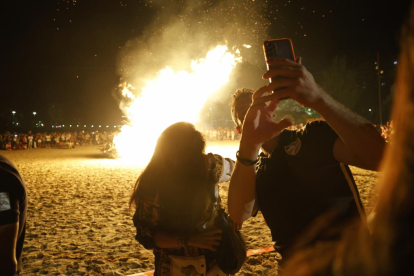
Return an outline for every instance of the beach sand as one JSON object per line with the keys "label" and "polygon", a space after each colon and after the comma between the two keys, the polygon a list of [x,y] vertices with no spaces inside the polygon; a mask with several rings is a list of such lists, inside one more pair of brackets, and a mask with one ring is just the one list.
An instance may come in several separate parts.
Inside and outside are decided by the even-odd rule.
{"label": "beach sand", "polygon": [[[146,250],[134,239],[135,231],[132,221],[132,216],[128,203],[133,186],[142,168],[113,159],[103,158],[98,146],[83,146],[72,149],[36,149],[16,151],[1,151],[0,153],[8,158],[16,165],[27,185],[29,200],[26,241],[24,245],[22,275],[128,275],[153,270],[154,259],[151,251]],[[272,245],[270,233],[260,213],[257,217],[249,219],[243,226],[242,232],[246,238],[248,249],[258,249]],[[269,252],[249,257],[247,261],[238,275],[276,275],[278,253]],[[372,210],[373,203],[369,201],[376,196],[375,184],[379,173],[352,168],[362,199],[368,213]],[[237,142],[210,142],[210,148],[225,152],[236,152]],[[220,184],[223,203],[227,202],[228,183]]]}

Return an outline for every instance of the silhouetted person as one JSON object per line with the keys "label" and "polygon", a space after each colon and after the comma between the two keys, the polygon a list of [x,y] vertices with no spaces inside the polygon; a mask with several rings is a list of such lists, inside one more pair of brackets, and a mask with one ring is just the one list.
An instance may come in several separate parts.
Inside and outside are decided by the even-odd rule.
{"label": "silhouetted person", "polygon": [[8,159],[1,155],[0,156],[0,275],[14,275],[20,272],[22,250],[25,236],[26,224],[27,202],[28,202],[25,184],[16,168]]}

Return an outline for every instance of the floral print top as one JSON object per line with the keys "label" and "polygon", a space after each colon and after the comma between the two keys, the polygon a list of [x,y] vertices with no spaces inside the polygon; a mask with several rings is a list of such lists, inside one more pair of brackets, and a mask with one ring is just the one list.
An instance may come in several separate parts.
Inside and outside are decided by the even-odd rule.
{"label": "floral print top", "polygon": [[[214,252],[204,249],[189,246],[180,248],[171,248],[167,249],[157,248],[154,244],[153,238],[155,233],[162,230],[160,227],[160,206],[158,190],[152,195],[141,195],[137,201],[136,211],[133,217],[133,221],[137,231],[135,238],[139,243],[147,249],[152,249],[155,257],[155,270],[154,275],[170,276],[174,275],[224,275],[218,268],[216,264]],[[216,202],[210,200],[206,207],[199,224],[204,229],[208,229],[214,227],[214,219],[216,216],[216,204],[220,204],[219,190],[218,183],[229,181],[234,167],[234,161],[228,158],[224,158],[219,155],[209,153],[207,156],[209,160],[208,181],[214,183]]]}

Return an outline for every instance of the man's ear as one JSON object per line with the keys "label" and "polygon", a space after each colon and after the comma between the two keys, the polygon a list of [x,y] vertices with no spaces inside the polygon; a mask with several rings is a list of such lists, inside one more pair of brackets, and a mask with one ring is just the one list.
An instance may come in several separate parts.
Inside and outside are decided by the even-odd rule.
{"label": "man's ear", "polygon": [[241,128],[242,127],[238,126],[237,125],[236,130],[240,135],[241,133]]}

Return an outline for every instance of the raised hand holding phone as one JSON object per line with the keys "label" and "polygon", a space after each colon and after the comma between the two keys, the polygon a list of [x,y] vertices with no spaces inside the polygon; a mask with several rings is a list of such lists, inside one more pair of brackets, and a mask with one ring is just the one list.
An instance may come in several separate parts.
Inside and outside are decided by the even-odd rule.
{"label": "raised hand holding phone", "polygon": [[267,79],[276,77],[280,77],[275,81],[266,86],[267,92],[273,92],[270,96],[264,96],[264,100],[268,101],[271,100],[279,100],[287,98],[290,98],[298,102],[300,105],[312,108],[316,110],[318,104],[326,95],[322,88],[316,83],[312,75],[301,63],[299,58],[297,63],[290,60],[279,60],[269,61],[269,65],[276,69],[271,69],[263,75],[263,79]]}

